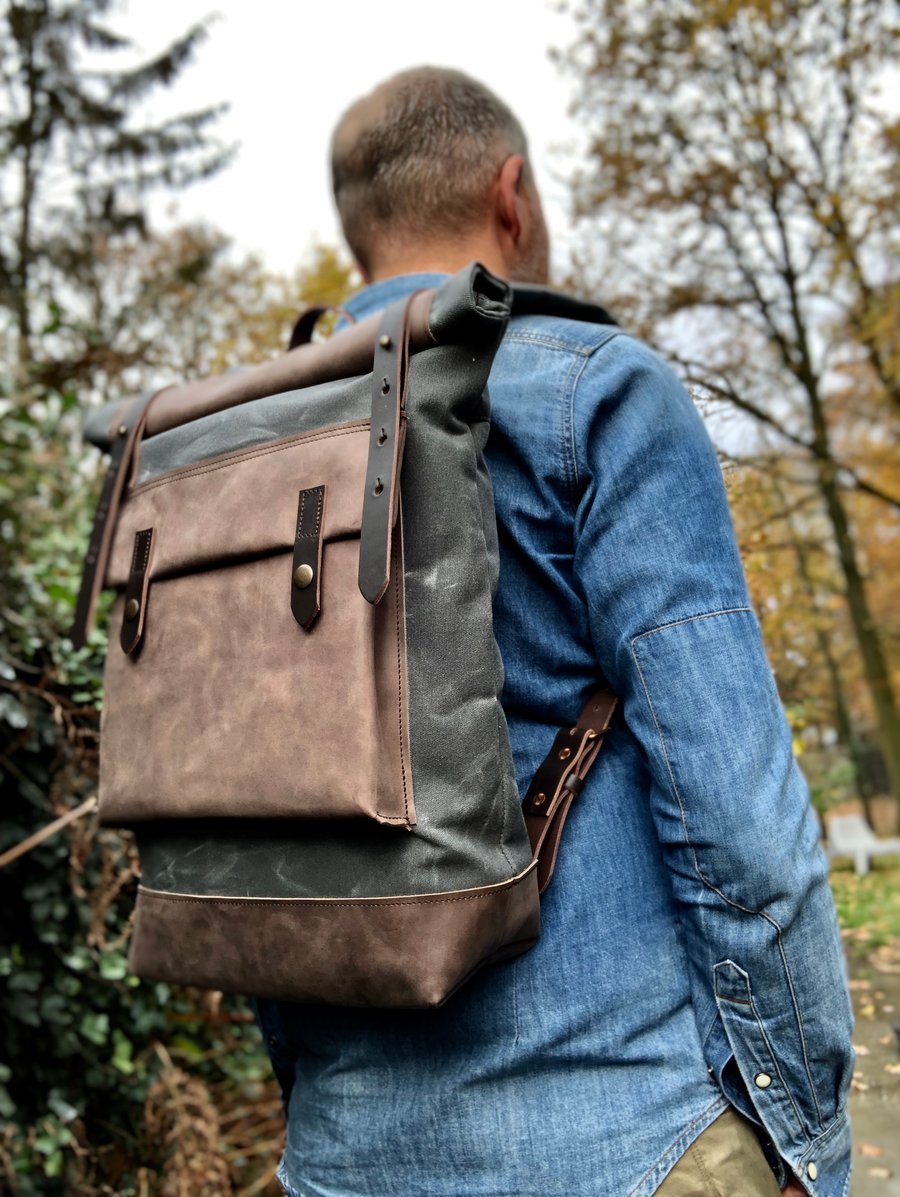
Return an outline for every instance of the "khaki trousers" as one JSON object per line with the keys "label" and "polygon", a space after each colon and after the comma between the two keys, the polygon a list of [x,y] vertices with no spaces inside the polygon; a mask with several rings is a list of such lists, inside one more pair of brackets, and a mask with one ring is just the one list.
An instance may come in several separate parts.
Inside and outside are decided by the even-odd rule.
{"label": "khaki trousers", "polygon": [[686,1151],[656,1192],[656,1197],[780,1197],[780,1190],[751,1124],[730,1108],[715,1120]]}

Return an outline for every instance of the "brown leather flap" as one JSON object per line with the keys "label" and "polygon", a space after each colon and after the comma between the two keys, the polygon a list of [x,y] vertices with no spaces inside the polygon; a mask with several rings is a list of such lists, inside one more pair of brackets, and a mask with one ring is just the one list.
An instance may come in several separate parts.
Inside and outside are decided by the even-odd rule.
{"label": "brown leather flap", "polygon": [[157,579],[247,558],[292,551],[296,532],[297,495],[300,489],[328,485],[328,499],[322,536],[325,541],[359,534],[369,440],[368,420],[326,428],[230,453],[158,477],[130,491],[120,512],[105,582],[106,586],[124,587],[129,574],[135,533],[151,526],[157,531],[152,576]]}

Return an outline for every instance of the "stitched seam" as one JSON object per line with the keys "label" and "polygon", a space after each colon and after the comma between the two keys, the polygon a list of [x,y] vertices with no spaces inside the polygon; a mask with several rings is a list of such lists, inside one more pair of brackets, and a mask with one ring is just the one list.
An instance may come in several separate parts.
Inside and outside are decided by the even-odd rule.
{"label": "stitched seam", "polygon": [[[404,748],[403,705],[403,690],[401,644],[400,611],[399,596],[395,589],[394,598],[396,633],[398,684],[398,714],[400,766],[404,800],[404,816],[394,815],[383,815],[378,811],[379,816],[394,821],[402,821],[409,825],[409,801]],[[395,587],[402,584],[403,578],[396,541],[394,545],[393,575],[395,580]]]}
{"label": "stitched seam", "polygon": [[130,572],[145,572],[149,556],[150,545],[152,538],[152,529],[136,532]]}
{"label": "stitched seam", "polygon": [[[748,999],[738,999],[716,994],[717,1001],[730,1002],[748,1007],[755,1021],[770,1058],[770,1064],[774,1069],[791,1104],[796,1119],[803,1131],[808,1143],[812,1140],[799,1111],[790,1089],[780,1068],[777,1055],[766,1032],[760,1015],[753,998],[749,975],[745,974],[747,987],[749,995]],[[750,1092],[748,1083],[748,1093]]]}
{"label": "stitched seam", "polygon": [[573,343],[565,339],[544,333],[532,333],[522,330],[512,329],[505,334],[505,340],[510,341],[542,345],[551,348],[570,352],[579,356],[588,357],[614,337],[620,334],[622,330],[610,330],[610,334],[596,344],[586,346]]}
{"label": "stitched seam", "polygon": [[303,443],[319,441],[339,436],[355,434],[364,431],[368,428],[369,421],[360,421],[353,424],[338,426],[334,429],[304,434],[272,442],[243,451],[236,451],[222,458],[214,459],[212,463],[196,464],[174,470],[158,478],[152,479],[132,489],[128,494],[128,498],[182,479],[210,473],[253,458],[278,452]]}
{"label": "stitched seam", "polygon": [[799,1004],[781,936],[779,935],[778,946],[790,993],[798,1026],[802,1053],[810,1090],[816,1110],[819,1128],[824,1129],[824,1121],[815,1086],[812,1077],[805,1034]]}
{"label": "stitched seam", "polygon": [[571,473],[570,498],[575,499],[579,485],[578,468],[575,439],[575,397],[578,385],[593,355],[585,357],[572,382],[564,415],[564,438],[565,436],[565,416],[569,417],[568,437],[570,454]]}
{"label": "stitched seam", "polygon": [[722,1197],[722,1193],[715,1182],[712,1175],[707,1167],[701,1151],[698,1146],[698,1141],[694,1141],[688,1149],[688,1153],[691,1157],[702,1180],[708,1197]]}
{"label": "stitched seam", "polygon": [[199,897],[188,897],[155,891],[140,890],[145,900],[162,900],[180,903],[204,905],[217,904],[232,907],[255,907],[272,909],[281,906],[292,908],[324,904],[329,908],[342,908],[412,906],[434,904],[441,904],[488,899],[515,887],[530,877],[534,870],[530,869],[519,878],[505,885],[483,892],[452,897],[426,897],[387,901],[319,899],[270,899],[263,901],[233,898]]}
{"label": "stitched seam", "polygon": [[[296,540],[317,540],[319,536],[324,505],[324,487],[309,488],[300,491],[300,499],[297,526]],[[304,530],[306,501],[308,496],[312,496],[315,506],[313,515],[314,525],[311,529]]]}
{"label": "stitched seam", "polygon": [[[502,775],[500,789],[502,808],[502,816],[499,845],[501,854],[509,867],[514,867],[507,851],[505,842],[509,819],[509,804],[508,786],[504,784]],[[498,698],[495,705],[495,718],[498,750],[497,761],[502,761],[505,755],[500,717],[500,703]],[[506,749],[511,751],[507,732],[506,741]]]}
{"label": "stitched seam", "polygon": [[740,613],[752,613],[751,608],[743,607],[714,612],[673,622],[634,637],[631,642],[631,652],[657,733],[674,795],[678,804],[685,843],[690,850],[695,873],[702,884],[729,906],[766,920],[776,931],[778,948],[792,1000],[809,1087],[816,1110],[819,1126],[822,1127],[822,1114],[811,1073],[804,1029],[795,990],[783,945],[783,929],[777,921],[765,911],[755,910],[729,898],[705,876],[700,866],[696,850],[690,839],[687,827],[685,807],[678,787],[662,730],[640,663],[635,646],[637,641],[671,627],[723,614]]}
{"label": "stitched seam", "polygon": [[810,1138],[809,1145],[801,1157],[801,1163],[805,1162],[811,1157],[837,1133],[846,1125],[848,1118],[848,1111],[846,1105],[839,1108],[827,1128],[821,1134]]}
{"label": "stitched seam", "polygon": [[781,1071],[778,1059],[765,1028],[753,998],[749,978],[747,984],[750,991],[750,1009],[755,1020],[760,1034],[769,1053],[772,1063],[791,1104],[796,1118],[805,1135],[807,1142],[811,1142],[812,1138],[800,1113],[790,1089]]}
{"label": "stitched seam", "polygon": [[632,649],[638,641],[668,629],[686,624],[730,614],[744,613],[753,614],[752,608],[748,606],[740,606],[692,615],[658,626],[637,635],[630,641]]}
{"label": "stitched seam", "polygon": [[[409,823],[409,814],[408,791],[403,746],[404,729],[403,724],[403,697],[400,610],[399,595],[395,593],[395,617],[398,679],[398,712],[399,746],[401,771],[404,799],[405,822]],[[397,560],[398,554],[395,548],[395,560],[394,564],[395,578],[395,588],[399,585],[401,580],[397,576],[399,569]]]}
{"label": "stitched seam", "polygon": [[712,1110],[720,1106],[724,1112],[728,1107],[726,1098],[720,1094],[698,1115],[684,1129],[678,1137],[663,1152],[654,1163],[643,1175],[627,1196],[633,1197],[653,1173],[679,1145],[695,1126],[706,1118]]}

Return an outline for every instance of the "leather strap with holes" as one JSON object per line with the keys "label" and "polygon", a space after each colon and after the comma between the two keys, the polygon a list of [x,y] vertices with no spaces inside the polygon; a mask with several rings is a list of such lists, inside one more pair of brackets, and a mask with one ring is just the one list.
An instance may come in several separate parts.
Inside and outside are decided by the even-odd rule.
{"label": "leather strap with holes", "polygon": [[619,700],[605,681],[590,697],[575,725],[559,730],[549,753],[537,771],[523,802],[523,811],[534,858],[538,861],[537,871],[539,890],[542,894],[552,878],[558,853],[562,830],[573,801],[580,791],[608,731]]}
{"label": "leather strap with holes", "polygon": [[69,634],[73,645],[77,650],[84,646],[91,627],[97,598],[103,585],[119,508],[128,475],[133,472],[137,446],[142,436],[146,419],[151,403],[162,391],[146,393],[133,402],[122,417],[111,447],[110,461],[103,483],[84,565],[73,625]]}
{"label": "leather strap with holes", "polygon": [[400,457],[400,413],[405,409],[409,351],[409,308],[417,292],[388,306],[384,312],[376,338],[373,368],[371,425],[360,535],[359,590],[369,603],[377,604],[383,596],[389,583],[392,533],[397,500]]}

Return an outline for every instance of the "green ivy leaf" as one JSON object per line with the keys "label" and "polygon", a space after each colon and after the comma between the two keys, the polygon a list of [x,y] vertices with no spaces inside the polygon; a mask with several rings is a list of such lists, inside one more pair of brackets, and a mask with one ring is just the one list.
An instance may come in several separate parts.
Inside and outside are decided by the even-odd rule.
{"label": "green ivy leaf", "polygon": [[79,1028],[82,1036],[98,1046],[104,1046],[107,1040],[109,1031],[109,1016],[104,1013],[99,1014],[91,1012],[84,1014]]}
{"label": "green ivy leaf", "polygon": [[119,1071],[126,1075],[130,1075],[134,1070],[134,1065],[132,1060],[133,1052],[133,1044],[118,1028],[113,1031],[114,1050],[111,1063]]}
{"label": "green ivy leaf", "polygon": [[101,956],[100,965],[100,976],[107,980],[119,980],[125,978],[128,971],[126,957],[120,953],[105,953]]}

